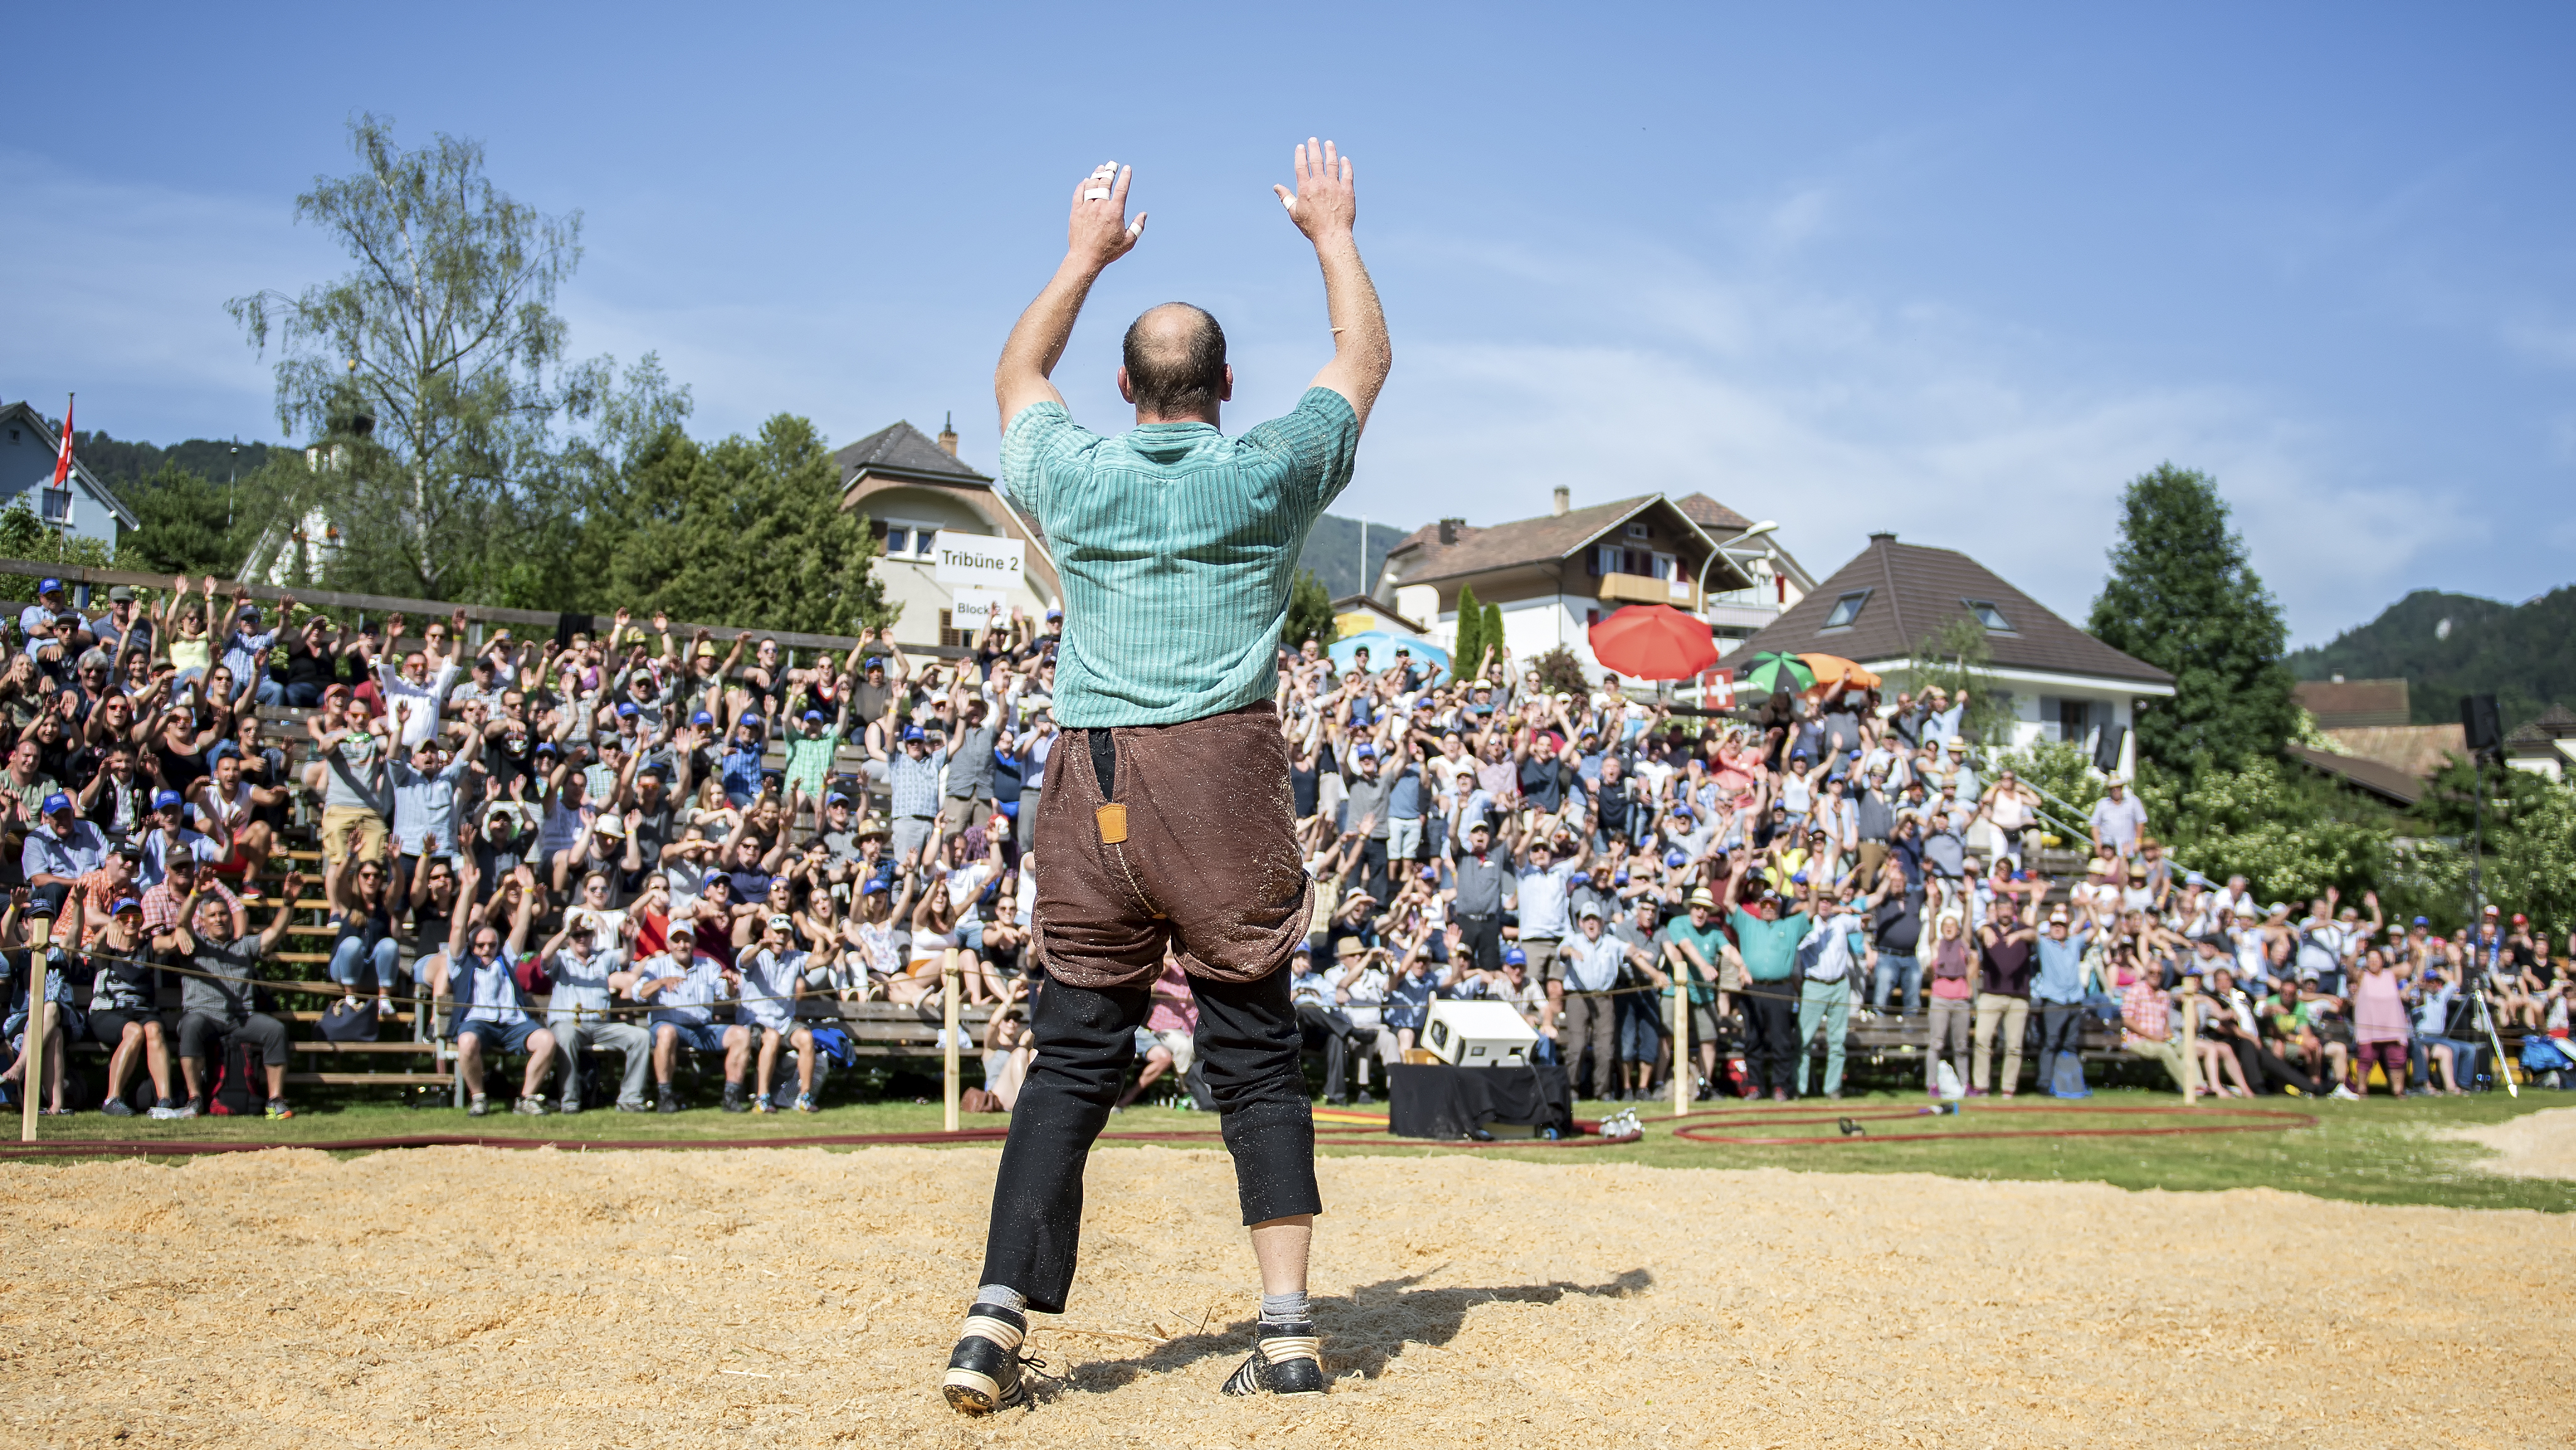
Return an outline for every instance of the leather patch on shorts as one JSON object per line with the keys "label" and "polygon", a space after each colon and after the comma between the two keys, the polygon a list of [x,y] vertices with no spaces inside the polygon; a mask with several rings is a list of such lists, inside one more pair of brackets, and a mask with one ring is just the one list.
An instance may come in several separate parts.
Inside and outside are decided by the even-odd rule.
{"label": "leather patch on shorts", "polygon": [[1098,807],[1094,812],[1101,842],[1105,844],[1122,844],[1128,839],[1127,806],[1119,803],[1108,803]]}

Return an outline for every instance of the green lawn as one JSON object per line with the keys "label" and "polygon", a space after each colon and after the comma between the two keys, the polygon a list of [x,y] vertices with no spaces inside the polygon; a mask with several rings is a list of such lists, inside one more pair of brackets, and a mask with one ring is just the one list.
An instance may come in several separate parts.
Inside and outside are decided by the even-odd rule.
{"label": "green lawn", "polygon": [[[1961,1116],[1870,1121],[1863,1142],[1841,1143],[1833,1122],[1719,1130],[1745,1136],[1821,1135],[1838,1141],[1817,1148],[1706,1145],[1679,1139],[1665,1125],[1669,1106],[1641,1107],[1646,1135],[1639,1143],[1603,1148],[1495,1148],[1479,1153],[1538,1161],[1633,1162],[1665,1167],[1777,1167],[1826,1172],[1929,1172],[1968,1178],[2099,1181],[2130,1189],[2209,1190],[2260,1186],[2356,1201],[2576,1211],[2576,1182],[2509,1178],[2475,1168],[2488,1149],[2436,1136],[2442,1128],[2490,1123],[2552,1106],[2576,1105],[2576,1095],[2526,1090],[2518,1102],[2501,1094],[2349,1104],[2274,1098],[2257,1105],[2312,1113],[2317,1125],[2293,1130],[2156,1137],[1905,1141],[1922,1131],[2171,1126],[2183,1118],[2087,1114],[2087,1108],[2179,1105],[2172,1094],[2111,1089],[2082,1106],[2050,1113],[1980,1113],[1972,1103]],[[562,1141],[646,1140],[728,1145],[799,1136],[934,1132],[940,1127],[940,1107],[904,1101],[837,1106],[811,1116],[737,1117],[703,1107],[672,1117],[593,1111],[574,1117],[525,1118],[502,1113],[477,1120],[451,1109],[323,1099],[305,1103],[290,1121],[208,1118],[173,1124],[86,1114],[43,1122],[44,1139],[209,1140],[312,1143],[426,1134],[504,1136]],[[1216,1147],[1215,1123],[1208,1115],[1145,1106],[1113,1118],[1109,1132],[1197,1134]],[[1760,1114],[1861,1113],[1918,1107],[1920,1094],[1879,1094],[1754,1111]],[[1423,1155],[1453,1151],[1388,1142],[1325,1147],[1324,1151]],[[999,1129],[1005,1118],[967,1118],[969,1128]],[[1579,1111],[1588,1118],[1605,1110],[1589,1103]]]}

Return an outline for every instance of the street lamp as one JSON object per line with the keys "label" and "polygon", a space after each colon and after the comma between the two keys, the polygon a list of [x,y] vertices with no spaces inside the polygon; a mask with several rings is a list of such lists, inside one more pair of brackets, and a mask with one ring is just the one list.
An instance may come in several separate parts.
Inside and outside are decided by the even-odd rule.
{"label": "street lamp", "polygon": [[1722,555],[1733,559],[1726,547],[1747,539],[1772,533],[1780,526],[1776,520],[1767,520],[1754,524],[1717,544],[1703,564],[1698,580],[1698,601],[1703,614],[1706,608],[1706,577],[1710,566]]}

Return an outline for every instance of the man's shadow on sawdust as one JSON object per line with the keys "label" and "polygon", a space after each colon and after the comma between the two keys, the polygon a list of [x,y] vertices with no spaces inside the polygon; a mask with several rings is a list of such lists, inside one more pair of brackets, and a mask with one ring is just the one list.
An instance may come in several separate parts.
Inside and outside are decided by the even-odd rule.
{"label": "man's shadow on sawdust", "polygon": [[[1481,1305],[1500,1302],[1552,1305],[1569,1296],[1620,1298],[1644,1292],[1654,1283],[1651,1273],[1643,1268],[1625,1271],[1605,1283],[1584,1285],[1561,1281],[1543,1285],[1416,1290],[1412,1287],[1440,1269],[1356,1287],[1348,1296],[1314,1296],[1315,1319],[1324,1337],[1327,1372],[1338,1378],[1355,1371],[1367,1379],[1377,1379],[1408,1344],[1444,1346],[1457,1335],[1469,1310]],[[1071,1364],[1064,1386],[1094,1392],[1112,1389],[1148,1375],[1175,1372],[1210,1358],[1236,1358],[1248,1352],[1255,1321],[1248,1317],[1174,1336],[1144,1355]],[[1401,1338],[1373,1338],[1353,1322],[1384,1318],[1384,1310],[1397,1309],[1405,1328]]]}

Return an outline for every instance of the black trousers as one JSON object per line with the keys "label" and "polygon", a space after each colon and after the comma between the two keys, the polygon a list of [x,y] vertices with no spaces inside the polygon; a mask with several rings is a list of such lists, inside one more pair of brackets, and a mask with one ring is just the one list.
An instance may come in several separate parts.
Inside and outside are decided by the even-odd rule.
{"label": "black trousers", "polygon": [[219,1045],[237,1041],[253,1043],[260,1047],[264,1067],[284,1066],[288,1059],[288,1036],[285,1027],[274,1017],[255,1013],[237,1024],[205,1012],[186,1012],[178,1022],[179,1056],[183,1059],[207,1060]]}
{"label": "black trousers", "polygon": [[1794,1069],[1801,1050],[1797,1029],[1798,985],[1793,979],[1774,982],[1751,981],[1740,995],[1745,1002],[1748,1027],[1747,1068],[1757,1088],[1794,1090]]}
{"label": "black trousers", "polygon": [[[1017,1099],[999,1169],[980,1284],[1004,1284],[1026,1295],[1034,1310],[1061,1314],[1076,1270],[1087,1153],[1106,1124],[1134,1055],[1134,1029],[1145,1021],[1150,1002],[1147,985],[1090,989],[1051,979],[1032,1004],[1036,1055]],[[1220,1109],[1223,1138],[1235,1164],[1242,1220],[1248,1225],[1322,1210],[1314,1168],[1313,1125],[1300,1062],[1301,1035],[1284,968],[1249,984],[1192,978],[1199,1016],[1195,1039],[1204,1081]]]}
{"label": "black trousers", "polygon": [[2250,1085],[2259,1093],[2272,1084],[2287,1084],[2310,1096],[2323,1096],[2328,1090],[2309,1074],[2255,1041],[2241,1036],[2228,1036],[2227,1041]]}
{"label": "black trousers", "polygon": [[1358,1033],[1348,1015],[1342,1011],[1305,1004],[1294,1009],[1303,1051],[1321,1051],[1325,1065],[1324,1089],[1327,1102],[1336,1104],[1348,1101],[1346,1073],[1352,1050],[1357,1044]]}
{"label": "black trousers", "polygon": [[1502,967],[1501,923],[1499,913],[1487,913],[1482,918],[1461,914],[1459,918],[1462,929],[1462,943],[1473,966],[1478,970],[1497,971]]}

